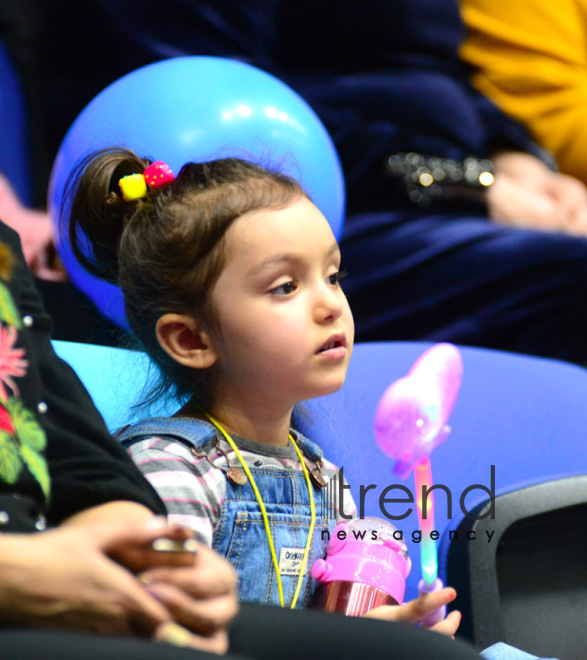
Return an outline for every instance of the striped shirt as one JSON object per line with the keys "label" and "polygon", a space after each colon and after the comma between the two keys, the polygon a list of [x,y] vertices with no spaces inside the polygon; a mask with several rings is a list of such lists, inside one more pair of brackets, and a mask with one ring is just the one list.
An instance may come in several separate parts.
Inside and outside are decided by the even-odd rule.
{"label": "striped shirt", "polygon": [[[193,529],[200,541],[211,547],[214,532],[220,520],[226,489],[227,470],[231,467],[242,469],[239,460],[224,437],[216,433],[213,441],[205,444],[199,452],[190,444],[179,439],[159,436],[144,437],[130,445],[129,451],[135,463],[157,491],[167,507],[170,521]],[[253,468],[302,470],[296,450],[290,441],[286,447],[279,447],[236,436],[232,437],[247,465]],[[319,497],[329,498],[328,506],[338,522],[355,516],[356,508],[347,484],[342,489],[339,485],[339,474],[335,465],[323,458],[321,472],[326,484],[320,491]],[[311,469],[317,465],[308,459],[307,463]],[[291,430],[295,440],[299,434]],[[342,510],[338,505],[342,501]]]}

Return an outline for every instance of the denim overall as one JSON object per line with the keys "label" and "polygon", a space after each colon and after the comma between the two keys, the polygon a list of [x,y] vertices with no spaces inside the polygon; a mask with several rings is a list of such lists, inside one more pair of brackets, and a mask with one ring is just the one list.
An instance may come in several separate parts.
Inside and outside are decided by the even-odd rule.
{"label": "denim overall", "polygon": [[[212,548],[233,564],[238,576],[238,594],[239,600],[280,605],[276,571],[273,564],[261,510],[252,487],[248,481],[243,485],[234,484],[226,478],[226,494],[219,523],[214,531]],[[300,562],[306,545],[311,518],[311,512],[307,485],[302,471],[271,467],[257,467],[255,463],[262,462],[263,456],[259,455],[259,460],[248,466],[254,478],[266,509],[278,564],[280,568],[284,603],[287,608],[291,604],[297,586]],[[127,447],[137,441],[154,436],[174,439],[189,444],[199,453],[205,452],[216,440],[217,430],[205,421],[188,418],[151,418],[127,429],[120,435],[120,441]],[[305,573],[296,608],[308,607],[316,586],[316,580],[309,575],[314,561],[325,556],[328,539],[336,524],[332,504],[327,497],[328,488],[319,488],[310,480],[316,508],[316,522]],[[313,463],[322,458],[322,451],[316,444],[298,433],[296,443],[303,454]],[[231,457],[231,466],[240,467],[238,459]]]}

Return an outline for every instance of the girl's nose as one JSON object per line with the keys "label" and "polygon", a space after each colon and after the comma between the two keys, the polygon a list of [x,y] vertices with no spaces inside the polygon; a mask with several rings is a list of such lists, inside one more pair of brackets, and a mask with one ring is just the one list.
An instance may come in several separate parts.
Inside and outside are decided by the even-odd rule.
{"label": "girl's nose", "polygon": [[334,288],[325,283],[318,292],[314,308],[317,322],[325,322],[339,318],[342,314],[344,306],[344,295],[339,287]]}

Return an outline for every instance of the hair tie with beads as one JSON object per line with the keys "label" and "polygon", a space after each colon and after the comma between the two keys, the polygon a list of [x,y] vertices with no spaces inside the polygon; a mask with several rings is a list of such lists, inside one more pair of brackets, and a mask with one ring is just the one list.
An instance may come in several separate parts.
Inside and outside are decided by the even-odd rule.
{"label": "hair tie with beads", "polygon": [[174,175],[170,167],[162,161],[155,161],[145,169],[142,174],[138,173],[132,174],[121,178],[118,183],[124,201],[129,202],[135,201],[144,197],[147,195],[147,186],[153,188],[157,188],[170,183],[175,179]]}

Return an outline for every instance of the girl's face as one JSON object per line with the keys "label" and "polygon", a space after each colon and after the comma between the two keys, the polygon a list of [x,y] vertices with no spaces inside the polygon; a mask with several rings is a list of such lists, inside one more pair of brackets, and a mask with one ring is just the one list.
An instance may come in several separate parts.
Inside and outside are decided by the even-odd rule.
{"label": "girl's face", "polygon": [[318,209],[306,198],[299,198],[281,210],[260,210],[243,215],[229,229],[226,236],[226,263],[212,291],[212,301],[218,320],[218,330],[210,335],[217,358],[215,365],[215,381],[220,397],[245,402],[250,396],[270,404],[291,406],[300,401],[334,392],[343,385],[353,345],[354,327],[351,311],[338,281],[340,251],[327,221]]}

